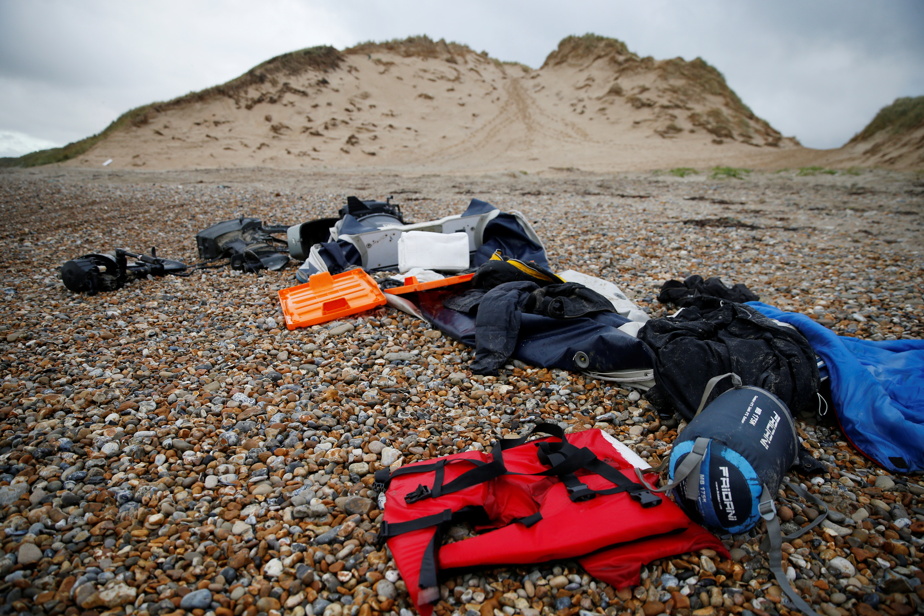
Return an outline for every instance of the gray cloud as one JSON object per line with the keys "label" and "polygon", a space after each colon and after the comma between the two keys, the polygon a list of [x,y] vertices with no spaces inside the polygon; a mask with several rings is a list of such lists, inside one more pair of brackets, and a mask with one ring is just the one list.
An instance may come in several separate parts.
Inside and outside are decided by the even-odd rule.
{"label": "gray cloud", "polygon": [[[341,49],[366,41],[382,41],[420,34],[461,43],[503,61],[516,61],[537,68],[565,36],[592,33],[619,39],[642,56],[702,58],[720,70],[743,101],[780,131],[812,148],[840,147],[897,96],[924,95],[924,37],[919,36],[924,19],[924,3],[912,0],[738,2],[709,0],[695,2],[582,0],[565,3],[549,0],[472,0],[460,4],[411,0],[341,2],[337,0],[200,1],[158,0],[142,3],[117,3],[100,0],[36,0],[29,2],[0,2],[0,155],[23,154],[23,139],[31,138],[61,145],[98,132],[121,113],[140,105],[174,97],[230,80],[275,55],[326,43]],[[4,131],[24,135],[13,151]]]}

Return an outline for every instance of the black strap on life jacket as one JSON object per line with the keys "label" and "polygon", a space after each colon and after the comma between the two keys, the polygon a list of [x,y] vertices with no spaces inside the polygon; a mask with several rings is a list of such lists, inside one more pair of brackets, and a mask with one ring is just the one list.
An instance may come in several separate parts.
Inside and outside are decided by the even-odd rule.
{"label": "black strap on life jacket", "polygon": [[441,460],[434,464],[434,481],[432,487],[421,484],[413,491],[405,496],[405,501],[409,504],[428,498],[437,498],[446,494],[450,494],[491,480],[505,473],[502,459],[496,455],[491,462],[471,461],[475,467],[452,480],[444,484],[444,472],[446,459]]}
{"label": "black strap on life jacket", "polygon": [[[557,447],[544,447],[552,443],[540,443],[540,459],[552,467],[543,473],[560,477],[567,489],[571,502],[582,502],[599,496],[626,492],[646,509],[661,504],[661,499],[654,494],[646,485],[633,481],[620,471],[601,460],[589,449],[576,447],[564,441]],[[580,480],[575,473],[580,469],[600,476],[612,483],[614,487],[601,490],[592,489]]]}
{"label": "black strap on life jacket", "polygon": [[[536,434],[545,434],[557,439],[538,443],[538,455],[541,462],[550,468],[532,475],[558,477],[564,483],[573,502],[580,502],[602,495],[627,492],[645,508],[657,506],[662,501],[643,483],[638,483],[626,477],[623,473],[602,461],[589,448],[579,448],[569,443],[562,428],[554,423],[539,423],[523,436],[516,438],[500,439],[492,449],[492,458],[490,462],[462,459],[441,459],[431,463],[402,467],[391,473],[386,469],[377,472],[375,476],[377,489],[383,490],[392,477],[413,473],[434,473],[433,486],[420,485],[405,496],[405,501],[409,504],[428,498],[436,498],[487,482],[505,474],[517,474],[506,469],[503,460],[503,452],[524,445]],[[592,489],[578,479],[576,473],[581,470],[599,475],[611,483],[614,487],[601,490]],[[475,467],[444,484],[444,465],[455,462],[468,462]]]}
{"label": "black strap on life jacket", "polygon": [[[434,472],[433,488],[422,485],[406,497],[408,504],[426,498],[444,495],[487,481],[503,474],[502,460],[495,459],[489,462],[478,460],[461,458],[449,459],[444,458],[428,463],[422,463],[401,467],[393,471],[387,468],[376,471],[373,488],[380,493],[385,491],[392,478],[410,474],[417,474]],[[451,482],[445,485],[443,483],[445,466],[449,464],[462,464],[460,463],[472,464],[475,468],[456,479],[472,474],[471,478],[467,481]]]}
{"label": "black strap on life jacket", "polygon": [[[409,504],[428,498],[434,498],[460,491],[491,480],[508,473],[503,461],[503,452],[526,443],[531,437],[538,433],[543,433],[564,440],[564,430],[555,424],[539,423],[523,436],[509,439],[501,439],[492,450],[492,460],[488,462],[463,458],[449,459],[443,458],[430,463],[418,464],[400,468],[392,472],[388,468],[376,472],[374,488],[379,492],[383,492],[392,478],[406,474],[435,472],[432,487],[420,484],[416,489],[405,496],[405,501]],[[444,484],[444,470],[447,463],[469,463],[475,467],[450,481]]]}
{"label": "black strap on life jacket", "polygon": [[432,527],[437,527],[422,556],[419,576],[419,585],[421,589],[432,589],[437,587],[438,581],[437,552],[442,539],[441,529],[454,520],[454,513],[450,508],[438,513],[403,522],[392,522],[382,521],[377,541],[379,545],[383,545],[388,538],[405,533]]}
{"label": "black strap on life jacket", "polygon": [[[421,565],[419,575],[419,585],[422,590],[421,600],[428,602],[434,602],[438,597],[430,597],[428,594],[438,587],[438,577],[437,554],[442,541],[442,532],[448,526],[465,521],[475,523],[487,521],[484,509],[477,506],[468,506],[454,512],[449,508],[437,513],[402,522],[388,522],[383,520],[380,524],[380,530],[376,541],[379,546],[383,545],[387,539],[398,535],[423,529],[435,527],[435,532],[428,543],[421,560]],[[524,525],[529,526],[538,521],[541,517],[530,516],[521,520]]]}
{"label": "black strap on life jacket", "polygon": [[446,524],[453,520],[453,511],[450,509],[446,509],[438,513],[425,516],[402,522],[390,522],[383,520],[380,524],[380,528],[377,539],[378,544],[381,545],[389,538],[409,532]]}

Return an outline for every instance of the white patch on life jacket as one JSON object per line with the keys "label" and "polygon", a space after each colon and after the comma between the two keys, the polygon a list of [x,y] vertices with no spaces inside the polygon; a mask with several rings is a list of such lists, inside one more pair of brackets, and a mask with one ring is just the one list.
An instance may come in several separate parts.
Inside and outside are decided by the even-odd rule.
{"label": "white patch on life jacket", "polygon": [[650,464],[640,457],[631,449],[607,433],[600,431],[604,438],[623,459],[634,467],[644,470],[650,468]]}

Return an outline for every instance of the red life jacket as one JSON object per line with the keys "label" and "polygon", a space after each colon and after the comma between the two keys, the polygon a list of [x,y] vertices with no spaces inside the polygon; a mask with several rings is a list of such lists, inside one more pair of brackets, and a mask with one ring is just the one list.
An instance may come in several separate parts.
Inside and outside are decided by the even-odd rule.
{"label": "red life jacket", "polygon": [[[379,470],[375,478],[383,489],[387,485],[380,540],[386,540],[413,601],[423,616],[428,616],[439,597],[438,575],[447,570],[496,565],[531,564],[575,558],[596,578],[619,588],[638,583],[641,566],[656,559],[709,547],[727,556],[727,549],[716,537],[691,521],[678,506],[662,495],[653,493],[636,480],[635,468],[617,449],[632,453],[599,429],[566,435],[558,426],[543,423],[521,439],[502,439],[490,453],[471,451],[406,465],[391,473]],[[468,523],[485,532],[441,546],[442,530],[459,523]],[[553,435],[544,439],[527,440],[535,431]]]}

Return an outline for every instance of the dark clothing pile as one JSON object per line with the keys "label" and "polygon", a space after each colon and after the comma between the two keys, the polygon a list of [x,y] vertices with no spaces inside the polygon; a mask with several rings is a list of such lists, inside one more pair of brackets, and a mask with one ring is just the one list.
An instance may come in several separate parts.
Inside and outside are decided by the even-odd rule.
{"label": "dark clothing pile", "polygon": [[679,306],[684,306],[700,297],[713,297],[739,303],[751,301],[756,301],[760,298],[743,284],[739,283],[729,287],[720,278],[712,277],[704,280],[700,275],[691,275],[682,282],[675,280],[671,280],[663,284],[658,297],[659,302],[673,304]]}
{"label": "dark clothing pile", "polygon": [[475,312],[475,335],[476,357],[470,368],[477,374],[495,375],[514,353],[521,333],[521,323],[523,312],[558,319],[574,319],[604,312],[614,312],[612,304],[597,292],[577,283],[552,284],[542,287],[533,281],[503,282],[490,289],[474,289],[464,294],[447,300],[444,305],[448,308],[467,313]]}
{"label": "dark clothing pile", "polygon": [[[687,298],[686,307],[672,317],[651,320],[639,331],[638,338],[653,351],[656,384],[645,396],[664,414],[675,412],[690,420],[695,413],[707,383],[714,376],[732,372],[738,375],[744,384],[760,387],[776,395],[795,413],[816,409],[819,374],[814,351],[802,334],[794,328],[766,317],[756,310],[743,304],[701,296]],[[716,386],[713,398],[725,390]]]}

